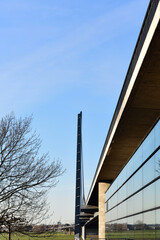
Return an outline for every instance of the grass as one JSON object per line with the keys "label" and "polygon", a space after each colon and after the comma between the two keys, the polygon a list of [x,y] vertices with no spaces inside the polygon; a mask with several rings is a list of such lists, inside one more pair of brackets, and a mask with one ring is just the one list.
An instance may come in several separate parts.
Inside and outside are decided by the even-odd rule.
{"label": "grass", "polygon": [[[20,233],[13,233],[12,236],[12,240],[74,240],[74,235],[70,235],[61,233],[51,233],[47,232],[49,233],[37,234],[29,233],[29,235],[25,235]],[[8,234],[6,233],[2,234],[0,234],[0,240],[8,240]]]}
{"label": "grass", "polygon": [[139,230],[138,232],[138,230],[136,231],[120,232],[115,232],[107,234],[109,235],[108,238],[106,234],[106,239],[124,239],[128,238],[129,239],[138,239],[136,240],[140,239],[140,240],[144,239],[148,240],[149,239],[155,239],[155,235],[156,237],[156,239],[160,239],[160,230],[157,231],[153,230],[145,230],[143,231]]}

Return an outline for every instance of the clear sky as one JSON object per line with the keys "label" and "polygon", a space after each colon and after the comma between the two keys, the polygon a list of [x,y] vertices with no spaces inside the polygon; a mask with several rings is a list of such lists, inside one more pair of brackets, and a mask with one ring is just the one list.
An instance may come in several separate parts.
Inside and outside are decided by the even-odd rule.
{"label": "clear sky", "polygon": [[28,0],[0,0],[0,107],[0,118],[14,110],[15,116],[23,116],[33,114],[33,128],[37,130],[43,140],[42,151],[50,153],[50,158],[61,159],[66,172],[59,180],[58,186],[50,192],[48,200],[54,213],[48,222],[55,223],[60,220],[64,223],[74,222],[74,210],[76,155],[77,114],[82,110],[83,116],[83,156],[85,176],[86,197],[92,181],[115,108],[141,27],[149,1],[148,0]]}

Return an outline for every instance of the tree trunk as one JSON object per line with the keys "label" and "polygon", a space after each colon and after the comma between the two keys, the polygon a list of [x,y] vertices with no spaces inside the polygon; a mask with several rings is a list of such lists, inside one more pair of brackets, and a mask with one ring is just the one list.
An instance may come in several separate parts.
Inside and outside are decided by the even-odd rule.
{"label": "tree trunk", "polygon": [[8,229],[9,232],[8,233],[9,238],[7,239],[11,240],[11,226],[9,224]]}

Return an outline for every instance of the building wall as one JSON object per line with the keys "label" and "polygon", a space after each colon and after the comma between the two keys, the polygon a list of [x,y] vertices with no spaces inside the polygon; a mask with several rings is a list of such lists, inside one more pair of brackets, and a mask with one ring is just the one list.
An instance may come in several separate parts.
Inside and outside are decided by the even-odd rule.
{"label": "building wall", "polygon": [[99,239],[105,239],[105,193],[108,188],[109,188],[110,184],[108,183],[99,182],[98,185],[98,199],[99,197],[98,202],[99,214],[98,229],[98,233]]}
{"label": "building wall", "polygon": [[160,239],[160,120],[158,122],[143,142],[107,191],[105,195],[105,199],[106,211],[105,216],[106,220],[106,235],[107,239],[149,239]]}

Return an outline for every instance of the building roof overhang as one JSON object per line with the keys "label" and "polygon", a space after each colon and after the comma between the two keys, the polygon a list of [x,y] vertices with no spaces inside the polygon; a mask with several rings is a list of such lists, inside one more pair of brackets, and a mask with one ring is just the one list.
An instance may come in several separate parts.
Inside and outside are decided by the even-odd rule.
{"label": "building roof overhang", "polygon": [[87,204],[98,206],[98,182],[111,182],[114,180],[133,154],[152,128],[160,116],[160,0],[151,0],[145,17],[137,43],[133,55],[126,77],[117,105],[109,130],[100,158],[87,200]]}
{"label": "building roof overhang", "polygon": [[82,205],[81,210],[81,212],[83,212],[87,213],[92,214],[98,211],[98,207],[97,206],[87,205]]}

